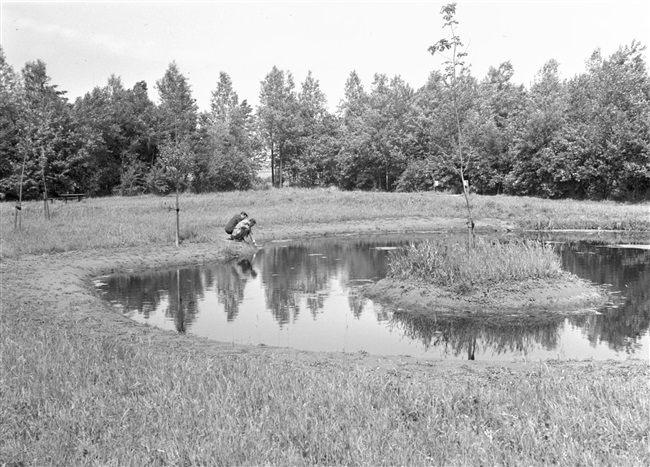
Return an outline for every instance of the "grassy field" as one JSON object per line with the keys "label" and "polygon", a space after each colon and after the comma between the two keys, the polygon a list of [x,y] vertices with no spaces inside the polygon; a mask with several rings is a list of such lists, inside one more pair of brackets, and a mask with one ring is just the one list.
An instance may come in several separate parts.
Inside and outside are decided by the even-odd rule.
{"label": "grassy field", "polygon": [[[292,225],[325,225],[335,222],[367,222],[379,219],[443,218],[465,218],[465,205],[462,197],[435,193],[392,193],[348,192],[320,189],[314,190],[285,189],[183,196],[181,200],[181,237],[187,241],[200,242],[210,241],[233,214],[245,208],[258,222],[259,230],[270,231]],[[129,198],[104,198],[65,203],[59,201],[50,205],[51,219],[45,223],[42,202],[25,202],[22,217],[22,231],[14,232],[14,204],[1,203],[2,255],[9,257],[26,253],[49,253],[82,249],[133,246],[155,243],[169,244],[175,240],[174,201],[172,197],[165,198],[145,196]],[[518,229],[565,229],[650,230],[650,204],[632,204],[585,202],[567,200],[555,201],[532,198],[472,196],[475,220],[497,219]]]}
{"label": "grassy field", "polygon": [[[0,323],[0,466],[87,465],[115,466],[274,465],[649,465],[650,418],[649,369],[647,362],[535,362],[505,364],[432,362],[353,355],[310,354],[310,358],[296,358],[268,349],[235,352],[188,337],[132,324],[101,326],[110,317],[105,309],[87,308],[93,297],[76,297],[80,288],[47,292],[47,285],[36,282],[38,267],[48,267],[48,259],[94,256],[97,249],[117,255],[156,245],[172,256],[174,239],[172,201],[162,197],[94,199],[52,206],[52,219],[44,222],[41,203],[28,203],[23,214],[23,230],[14,233],[12,205],[2,204],[2,313]],[[260,237],[294,224],[325,226],[319,231],[334,232],[351,222],[381,228],[386,219],[464,218],[462,198],[438,194],[349,193],[324,190],[272,190],[260,192],[181,197],[181,220],[185,245],[211,243],[229,217],[244,208],[260,222]],[[496,219],[515,228],[611,228],[650,230],[647,205],[602,204],[498,197],[473,197],[476,220]],[[217,249],[227,241],[209,245]]]}

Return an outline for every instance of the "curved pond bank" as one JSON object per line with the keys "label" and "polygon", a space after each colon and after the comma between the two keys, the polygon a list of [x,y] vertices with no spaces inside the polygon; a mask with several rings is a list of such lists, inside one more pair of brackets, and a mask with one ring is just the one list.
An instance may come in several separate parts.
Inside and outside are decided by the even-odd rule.
{"label": "curved pond bank", "polygon": [[470,292],[464,294],[425,283],[411,283],[388,278],[369,285],[363,291],[365,295],[377,301],[400,307],[403,312],[434,313],[438,315],[472,314],[500,316],[510,318],[515,317],[534,316],[547,313],[566,315],[594,312],[596,308],[605,305],[609,299],[605,289],[581,279],[571,274],[566,273],[563,278],[551,280],[531,280],[514,283],[503,283],[490,286],[476,287]]}
{"label": "curved pond bank", "polygon": [[[135,247],[77,251],[47,255],[30,255],[2,262],[4,302],[8,309],[20,310],[29,320],[59,322],[65,326],[72,322],[90,335],[111,335],[118,341],[132,342],[143,339],[164,351],[196,349],[210,353],[264,354],[271,352],[278,357],[285,356],[295,360],[320,361],[345,360],[349,363],[374,365],[398,361],[404,363],[402,358],[387,357],[379,359],[375,356],[332,352],[310,352],[284,348],[275,348],[217,342],[155,329],[138,324],[114,311],[95,292],[93,278],[102,275],[116,273],[133,273],[173,266],[194,265],[227,260],[254,254],[254,247],[227,241],[219,228],[212,243],[184,243],[178,249],[173,245],[155,245]],[[260,227],[255,237],[261,245],[272,240],[312,237],[403,232],[399,222],[376,220],[372,222],[346,222],[293,226],[267,231]],[[420,221],[417,227],[420,232],[454,232],[464,230],[464,222],[459,219],[430,219]],[[500,222],[492,224],[486,222],[479,227],[479,233],[504,231]],[[454,366],[455,362],[440,361],[435,364]],[[410,364],[416,364],[417,360],[410,359]]]}

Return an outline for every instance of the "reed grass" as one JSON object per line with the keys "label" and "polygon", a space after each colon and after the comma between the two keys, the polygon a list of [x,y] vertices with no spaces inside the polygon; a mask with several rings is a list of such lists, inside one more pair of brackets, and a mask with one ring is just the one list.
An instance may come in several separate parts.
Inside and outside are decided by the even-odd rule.
{"label": "reed grass", "polygon": [[554,279],[562,276],[561,260],[552,245],[533,240],[513,240],[508,242],[490,241],[479,238],[472,249],[458,243],[449,243],[443,240],[428,240],[418,243],[413,243],[402,249],[393,251],[389,258],[387,276],[394,279],[416,282],[426,282],[446,287],[485,285],[507,282],[525,281],[531,279]]}
{"label": "reed grass", "polygon": [[[456,219],[464,217],[464,201],[461,197],[439,193],[342,192],[338,190],[289,188],[199,195],[183,194],[180,201],[181,240],[205,243],[222,232],[223,226],[232,215],[244,209],[257,220],[259,228],[270,229],[279,226],[312,224],[325,225],[337,222],[361,222],[379,219],[403,219],[405,223],[414,218],[437,218]],[[56,202],[50,205],[51,219],[44,219],[42,202],[24,202],[22,214],[22,229],[14,231],[14,211],[11,203],[0,203],[0,232],[2,236],[2,257],[13,257],[22,254],[37,254],[100,248],[109,248],[174,242],[174,200],[170,197],[139,196],[128,197],[91,198],[80,202]],[[497,219],[515,228],[540,230],[559,229],[650,230],[650,204],[629,204],[566,200],[559,201],[502,196],[492,197],[473,195],[472,202],[475,221]]]}

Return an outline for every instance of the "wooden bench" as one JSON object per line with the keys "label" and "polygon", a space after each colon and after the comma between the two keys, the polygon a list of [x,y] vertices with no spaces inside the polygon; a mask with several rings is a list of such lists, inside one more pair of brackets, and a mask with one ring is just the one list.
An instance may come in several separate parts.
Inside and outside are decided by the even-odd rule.
{"label": "wooden bench", "polygon": [[87,194],[61,194],[58,196],[62,199],[67,203],[68,200],[77,199],[78,203],[79,202],[84,198],[88,196]]}

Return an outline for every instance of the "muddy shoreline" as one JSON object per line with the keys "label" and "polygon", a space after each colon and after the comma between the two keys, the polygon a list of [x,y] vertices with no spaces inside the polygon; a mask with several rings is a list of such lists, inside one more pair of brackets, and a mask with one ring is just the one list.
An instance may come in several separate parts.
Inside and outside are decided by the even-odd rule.
{"label": "muddy shoreline", "polygon": [[494,318],[520,319],[535,318],[541,315],[553,314],[559,316],[594,313],[598,307],[605,305],[609,299],[606,289],[590,283],[567,273],[563,278],[551,280],[532,280],[476,287],[471,292],[461,293],[424,283],[411,283],[390,279],[383,279],[374,284],[368,285],[363,291],[365,295],[374,300],[400,308],[400,311],[421,314],[434,313],[438,316],[482,316]]}

